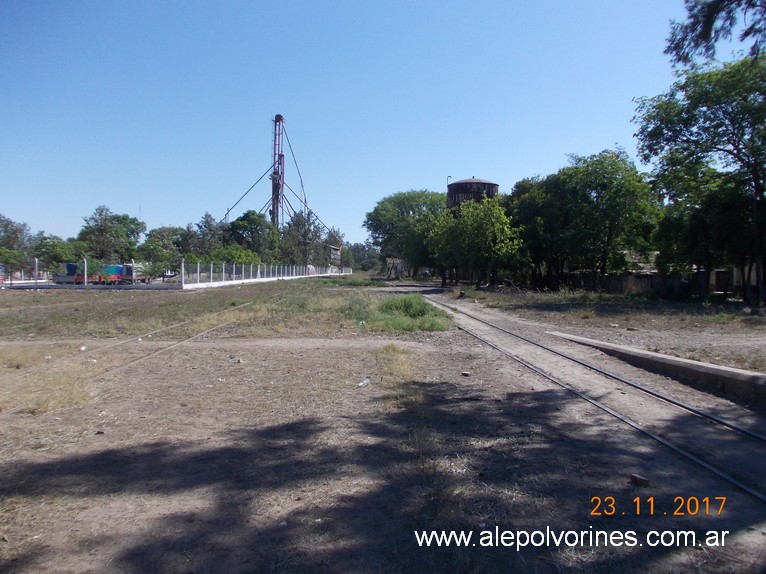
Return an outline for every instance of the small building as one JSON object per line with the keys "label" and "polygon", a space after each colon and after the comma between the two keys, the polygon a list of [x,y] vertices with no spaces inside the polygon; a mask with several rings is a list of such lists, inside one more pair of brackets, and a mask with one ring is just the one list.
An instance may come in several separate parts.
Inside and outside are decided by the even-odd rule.
{"label": "small building", "polygon": [[456,181],[448,184],[447,199],[447,207],[450,208],[468,200],[480,201],[484,198],[493,198],[499,193],[499,184],[485,180],[471,177],[473,178]]}

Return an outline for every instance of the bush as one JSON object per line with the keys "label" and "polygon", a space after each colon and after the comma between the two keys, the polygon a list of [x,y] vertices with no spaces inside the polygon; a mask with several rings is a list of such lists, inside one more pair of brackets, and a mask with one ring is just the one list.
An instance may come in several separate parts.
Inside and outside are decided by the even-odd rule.
{"label": "bush", "polygon": [[450,321],[447,315],[429,304],[419,295],[414,294],[402,296],[391,296],[380,303],[376,314],[370,318],[369,327],[372,330],[391,332],[442,331],[450,329]]}
{"label": "bush", "polygon": [[436,309],[425,301],[420,295],[414,294],[410,295],[389,297],[380,304],[379,310],[383,313],[398,315],[403,315],[410,318],[415,319],[439,313]]}

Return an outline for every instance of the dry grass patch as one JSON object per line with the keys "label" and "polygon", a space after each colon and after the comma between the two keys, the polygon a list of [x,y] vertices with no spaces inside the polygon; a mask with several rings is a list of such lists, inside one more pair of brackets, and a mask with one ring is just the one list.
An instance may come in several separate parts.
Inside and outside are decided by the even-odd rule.
{"label": "dry grass patch", "polygon": [[36,415],[58,409],[79,406],[89,401],[91,396],[89,386],[85,381],[90,380],[99,373],[96,363],[67,360],[77,349],[73,344],[54,344],[48,345],[28,344],[0,345],[0,359],[5,367],[3,379],[0,383],[0,411],[11,411]]}
{"label": "dry grass patch", "polygon": [[0,373],[9,373],[19,371],[24,372],[31,369],[45,365],[49,361],[58,359],[74,352],[76,346],[69,344],[33,344],[14,343],[10,344],[0,345]]}
{"label": "dry grass patch", "polygon": [[25,498],[18,496],[10,496],[6,498],[0,498],[0,544],[14,542],[8,539],[6,533],[10,530],[12,526],[22,525],[26,523],[24,510],[28,502]]}
{"label": "dry grass patch", "polygon": [[381,377],[381,382],[390,385],[399,385],[412,380],[413,370],[413,352],[394,343],[390,343],[377,349],[375,353],[376,369]]}
{"label": "dry grass patch", "polygon": [[90,385],[83,380],[84,376],[78,373],[67,373],[55,371],[32,377],[22,377],[3,385],[0,389],[0,412],[8,410],[25,414],[37,415],[60,409],[80,406],[88,402],[91,397]]}

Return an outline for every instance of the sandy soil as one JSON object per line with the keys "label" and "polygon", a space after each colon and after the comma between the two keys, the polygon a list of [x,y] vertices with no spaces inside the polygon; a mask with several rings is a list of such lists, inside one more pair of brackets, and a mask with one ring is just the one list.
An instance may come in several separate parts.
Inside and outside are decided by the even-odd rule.
{"label": "sandy soil", "polygon": [[[662,449],[606,415],[549,384],[455,329],[450,332],[393,337],[360,334],[329,339],[289,338],[245,339],[230,331],[153,354],[167,343],[144,341],[123,346],[86,381],[90,398],[84,405],[33,415],[14,408],[0,412],[0,572],[222,572],[766,572],[766,507]],[[701,533],[729,530],[725,546],[684,548],[591,544],[527,547],[484,546],[425,548],[415,543],[415,530],[457,529],[479,533],[499,531],[516,531],[635,532],[641,543],[648,531],[681,528]],[[610,326],[623,321],[568,325],[541,313],[526,319],[534,329],[566,331],[648,348],[719,343],[720,348],[759,348],[763,328],[702,326],[690,334],[689,328],[630,331]],[[725,512],[671,517],[676,497],[727,497]],[[92,340],[74,366],[90,370],[104,341]],[[594,499],[616,498],[618,516],[593,515]],[[634,512],[635,497],[644,502],[654,496],[657,513]],[[639,486],[629,479],[635,473],[649,478],[649,485]],[[79,377],[69,363],[63,362],[70,377]]]}

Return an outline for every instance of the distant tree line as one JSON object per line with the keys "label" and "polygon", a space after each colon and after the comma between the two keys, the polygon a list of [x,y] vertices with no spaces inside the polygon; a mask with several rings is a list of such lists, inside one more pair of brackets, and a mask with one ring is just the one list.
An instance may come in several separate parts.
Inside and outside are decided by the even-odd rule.
{"label": "distant tree line", "polygon": [[551,175],[525,178],[515,184],[510,194],[448,211],[444,194],[422,190],[397,193],[381,200],[366,217],[365,226],[384,257],[403,259],[415,273],[420,268],[459,269],[479,282],[493,277],[493,270],[502,270],[519,283],[555,289],[570,282],[572,274],[586,274],[597,279],[632,270],[642,263],[654,263],[660,274],[671,277],[702,273],[702,290],[710,283],[709,274],[716,269],[736,269],[744,280],[746,299],[764,299],[765,237],[764,191],[766,187],[766,63],[762,56],[725,64],[697,66],[685,70],[667,92],[655,97],[637,99],[636,123],[640,158],[652,167],[651,173],[641,173],[623,150],[607,150],[591,156],[570,156],[570,164]]}
{"label": "distant tree line", "polygon": [[651,237],[661,210],[660,201],[645,177],[639,172],[623,150],[608,150],[590,157],[572,156],[570,165],[549,176],[524,179],[515,185],[510,195],[502,195],[478,202],[470,201],[451,209],[447,208],[445,194],[424,190],[401,192],[383,199],[366,215],[365,225],[383,257],[405,260],[414,275],[422,268],[437,269],[445,278],[464,278],[478,283],[495,282],[500,272],[518,282],[541,288],[556,288],[566,283],[567,276],[574,271],[589,270],[601,276],[629,269],[631,263],[626,254],[632,252],[647,255],[651,249]]}
{"label": "distant tree line", "polygon": [[[687,20],[672,23],[666,51],[674,65],[685,66],[667,92],[651,98],[638,98],[635,118],[640,159],[651,168],[649,173],[641,173],[623,150],[607,150],[591,156],[571,156],[569,165],[550,175],[529,177],[515,183],[510,194],[447,210],[445,195],[427,190],[400,192],[382,199],[367,215],[364,224],[383,258],[403,260],[412,274],[423,268],[436,268],[446,276],[450,271],[479,281],[493,281],[500,271],[517,282],[552,289],[568,284],[574,274],[586,274],[598,280],[652,263],[664,277],[701,276],[700,291],[705,292],[713,269],[736,269],[745,286],[745,301],[766,301],[766,268],[764,194],[766,190],[766,64],[763,53],[766,42],[766,4],[761,0],[685,0]],[[722,64],[712,61],[718,41],[730,38],[737,28],[741,42],[750,42],[750,55],[734,62]],[[708,60],[700,65],[694,61],[698,56]]]}
{"label": "distant tree line", "polygon": [[[63,263],[89,260],[89,266],[110,263],[143,262],[151,275],[159,276],[166,270],[179,270],[182,258],[191,263],[275,263],[326,266],[339,263],[332,260],[333,247],[341,247],[344,235],[337,229],[326,230],[312,213],[297,212],[282,229],[278,229],[261,213],[248,211],[230,223],[219,221],[206,212],[199,222],[181,227],[161,227],[146,231],[146,225],[135,217],[111,212],[106,206],[98,206],[93,214],[83,219],[84,223],[76,237],[66,239],[41,232],[32,234],[27,223],[17,223],[0,213],[0,261],[9,270],[32,270],[32,261],[37,258],[39,271],[59,272]],[[357,256],[364,265],[377,258],[377,250],[370,245],[342,245],[340,266],[355,267]]]}

